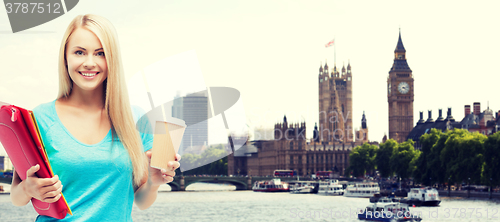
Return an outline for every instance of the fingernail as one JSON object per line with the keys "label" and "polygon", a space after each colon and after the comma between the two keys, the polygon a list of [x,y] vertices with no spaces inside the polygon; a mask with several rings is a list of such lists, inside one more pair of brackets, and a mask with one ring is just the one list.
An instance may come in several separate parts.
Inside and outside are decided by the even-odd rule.
{"label": "fingernail", "polygon": [[166,173],[166,170],[165,169],[161,169],[162,174],[163,173]]}

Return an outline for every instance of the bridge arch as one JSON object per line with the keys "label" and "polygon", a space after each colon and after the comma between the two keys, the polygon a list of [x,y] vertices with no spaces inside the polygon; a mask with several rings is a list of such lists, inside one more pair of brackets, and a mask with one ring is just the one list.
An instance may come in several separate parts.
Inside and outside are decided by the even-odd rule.
{"label": "bridge arch", "polygon": [[248,186],[246,182],[244,182],[236,180],[227,180],[218,178],[212,179],[214,178],[204,178],[206,179],[191,180],[188,182],[186,181],[185,185],[186,189],[189,185],[200,182],[211,183],[216,183],[220,184],[224,183],[228,183],[235,186],[236,188],[236,190],[247,190]]}
{"label": "bridge arch", "polygon": [[171,187],[171,191],[181,191],[181,187],[179,183],[178,182],[174,180],[175,181],[173,181],[169,183],[166,183]]}
{"label": "bridge arch", "polygon": [[186,188],[187,187],[194,183],[200,182],[211,183],[227,183],[235,186],[237,191],[238,190],[247,190],[248,188],[248,181],[249,179],[245,177],[212,177],[208,176],[210,177],[184,177],[185,181],[184,183]]}

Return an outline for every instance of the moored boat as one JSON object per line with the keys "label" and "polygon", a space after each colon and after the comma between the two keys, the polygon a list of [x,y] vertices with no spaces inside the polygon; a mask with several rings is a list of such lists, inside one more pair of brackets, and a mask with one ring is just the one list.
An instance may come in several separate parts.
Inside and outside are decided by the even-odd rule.
{"label": "moored boat", "polygon": [[342,185],[340,184],[338,180],[334,179],[329,179],[331,180],[327,180],[321,181],[319,183],[319,187],[318,194],[325,195],[343,195],[345,191]]}
{"label": "moored boat", "polygon": [[317,182],[313,181],[296,181],[294,182],[289,182],[289,189],[290,193],[297,194],[314,193],[317,185]]}
{"label": "moored boat", "polygon": [[440,204],[441,200],[440,200],[438,191],[434,188],[426,187],[428,188],[412,188],[408,194],[408,198],[403,199],[399,200],[403,203],[407,203],[408,205],[423,206],[437,206]]}
{"label": "moored boat", "polygon": [[288,192],[289,190],[289,184],[285,182],[281,182],[281,180],[279,179],[272,179],[274,180],[262,181],[256,181],[253,186],[252,190],[254,191],[261,192]]}
{"label": "moored boat", "polygon": [[380,194],[380,188],[377,182],[356,182],[356,183],[352,183],[347,186],[345,190],[344,196],[347,197],[365,197],[367,198],[372,197],[377,194]]}

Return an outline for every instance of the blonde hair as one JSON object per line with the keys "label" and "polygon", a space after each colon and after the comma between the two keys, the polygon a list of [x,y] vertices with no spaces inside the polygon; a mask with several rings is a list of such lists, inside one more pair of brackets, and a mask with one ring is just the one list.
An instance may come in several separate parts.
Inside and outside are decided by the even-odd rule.
{"label": "blonde hair", "polygon": [[142,145],[141,140],[135,126],[130,105],[125,81],[116,31],[111,23],[107,19],[96,15],[88,14],[75,17],[69,25],[63,37],[60,49],[59,58],[59,89],[58,98],[66,98],[71,94],[73,83],[68,73],[66,55],[66,46],[72,33],[79,28],[85,28],[95,34],[100,41],[104,51],[107,65],[107,78],[103,83],[105,98],[105,104],[104,108],[109,117],[112,128],[128,152],[132,163],[134,187],[138,187],[143,183],[142,179],[148,172],[146,159],[142,149]]}

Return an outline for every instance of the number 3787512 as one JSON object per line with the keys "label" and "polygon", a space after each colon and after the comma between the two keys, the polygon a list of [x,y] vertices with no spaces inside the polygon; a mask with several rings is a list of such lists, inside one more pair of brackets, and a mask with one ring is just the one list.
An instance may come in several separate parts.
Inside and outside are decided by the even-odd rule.
{"label": "number 3787512", "polygon": [[30,13],[30,14],[39,13],[37,14],[46,13],[52,13],[57,14],[62,13],[62,8],[60,3],[29,3],[23,2],[25,3],[6,3],[5,6],[6,10],[8,14],[13,13],[21,13],[25,14]]}

